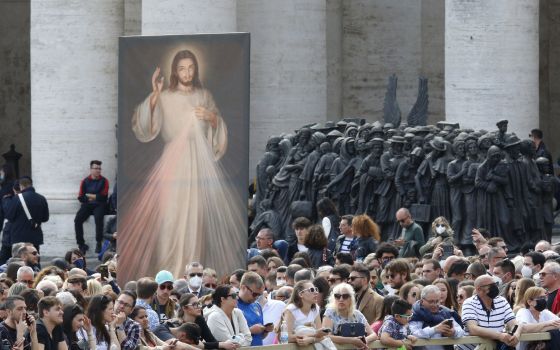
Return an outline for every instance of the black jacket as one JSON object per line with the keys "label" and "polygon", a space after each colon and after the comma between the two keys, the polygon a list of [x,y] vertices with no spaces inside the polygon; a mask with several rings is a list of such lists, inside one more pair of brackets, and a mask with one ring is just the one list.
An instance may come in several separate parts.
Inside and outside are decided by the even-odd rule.
{"label": "black jacket", "polygon": [[[34,227],[31,221],[27,217],[20,201],[17,195],[6,197],[2,200],[2,205],[5,217],[10,222],[11,240],[11,244],[22,242],[29,242],[37,246],[43,244],[43,233],[40,225],[38,227]],[[47,201],[45,197],[35,192],[35,188],[31,187],[22,191],[23,196],[32,218],[33,222],[39,224],[49,221],[49,210]]]}
{"label": "black jacket", "polygon": [[356,241],[354,246],[356,247],[355,256],[355,260],[361,262],[365,257],[371,253],[375,253],[375,252],[377,248],[377,241],[371,237],[367,238],[363,239],[365,238],[358,237]]}

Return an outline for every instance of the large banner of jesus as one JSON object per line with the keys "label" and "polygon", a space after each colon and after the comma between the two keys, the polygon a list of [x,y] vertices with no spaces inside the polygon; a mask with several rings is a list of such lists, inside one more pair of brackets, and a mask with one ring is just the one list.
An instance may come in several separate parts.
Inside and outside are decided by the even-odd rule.
{"label": "large banner of jesus", "polygon": [[182,277],[186,263],[197,261],[216,270],[220,276],[244,266],[247,231],[247,196],[249,128],[249,33],[143,37],[121,37],[119,44],[118,206],[117,246],[119,255],[118,277],[121,282],[151,276],[164,269],[172,272],[176,278]]}

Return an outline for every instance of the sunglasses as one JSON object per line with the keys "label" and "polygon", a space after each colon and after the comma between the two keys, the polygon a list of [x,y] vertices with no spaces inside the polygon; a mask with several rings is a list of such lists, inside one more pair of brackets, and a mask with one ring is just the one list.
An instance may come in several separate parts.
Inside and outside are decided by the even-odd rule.
{"label": "sunglasses", "polygon": [[457,297],[456,298],[460,300],[466,299],[465,298],[465,296],[463,295],[457,295]]}
{"label": "sunglasses", "polygon": [[233,299],[237,299],[238,297],[238,293],[232,293],[227,296],[230,297]]}
{"label": "sunglasses", "polygon": [[347,300],[349,299],[351,295],[346,293],[342,294],[340,294],[336,293],[335,295],[334,293],[334,298],[337,300],[343,299],[341,300]]}
{"label": "sunglasses", "polygon": [[261,296],[262,294],[263,293],[258,293],[253,291],[250,287],[246,286],[245,286],[252,294],[253,298],[257,298]]}
{"label": "sunglasses", "polygon": [[171,284],[162,284],[158,286],[161,290],[165,290],[165,289],[169,290],[173,290],[173,285]]}
{"label": "sunglasses", "polygon": [[319,291],[320,290],[316,287],[312,287],[308,288],[301,291],[303,292],[318,293]]}
{"label": "sunglasses", "polygon": [[197,303],[186,304],[186,306],[189,306],[195,309],[200,309],[202,306],[203,305],[199,302],[195,302]]}
{"label": "sunglasses", "polygon": [[436,227],[445,227],[445,225],[443,224],[436,224]]}
{"label": "sunglasses", "polygon": [[341,278],[329,278],[331,279],[327,279],[328,283],[332,284],[336,283],[336,282],[341,280]]}
{"label": "sunglasses", "polygon": [[352,276],[347,279],[350,280],[352,282],[357,279],[361,279],[366,277],[360,276]]}
{"label": "sunglasses", "polygon": [[190,272],[189,277],[196,277],[194,276],[202,277],[203,275],[203,273],[191,273]]}
{"label": "sunglasses", "polygon": [[205,284],[206,289],[207,288],[216,289],[217,287],[217,285],[216,284],[208,283],[209,284]]}

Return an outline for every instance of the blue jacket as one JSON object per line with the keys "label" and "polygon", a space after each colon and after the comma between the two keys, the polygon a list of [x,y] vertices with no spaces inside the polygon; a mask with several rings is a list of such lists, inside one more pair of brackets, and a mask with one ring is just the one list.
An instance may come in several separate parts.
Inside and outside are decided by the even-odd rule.
{"label": "blue jacket", "polygon": [[[2,201],[2,206],[5,217],[10,223],[11,239],[11,244],[22,242],[29,242],[35,245],[43,244],[43,234],[41,226],[34,228],[32,222],[28,219],[17,195],[5,197]],[[32,218],[34,222],[40,224],[48,221],[49,217],[49,210],[47,201],[45,197],[35,192],[34,187],[29,187],[22,191],[23,196]]]}

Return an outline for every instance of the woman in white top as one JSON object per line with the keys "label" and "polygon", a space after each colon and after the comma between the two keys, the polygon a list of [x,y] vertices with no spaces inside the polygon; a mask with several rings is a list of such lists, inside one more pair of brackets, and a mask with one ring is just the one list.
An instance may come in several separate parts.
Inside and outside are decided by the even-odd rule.
{"label": "woman in white top", "polygon": [[[547,305],[547,298],[545,289],[538,287],[529,287],[526,291],[523,297],[524,308],[519,309],[516,315],[517,322],[523,327],[522,333],[528,333],[543,332],[560,328],[560,319],[550,311],[546,309]],[[524,350],[527,346],[527,342],[520,342],[515,349],[520,350]]]}
{"label": "woman in white top", "polygon": [[[312,282],[306,280],[297,282],[294,287],[292,294],[285,311],[283,317],[288,328],[289,342],[296,343],[301,346],[310,345],[321,340],[328,334],[321,330],[320,308],[317,304],[318,288],[315,287]],[[308,335],[295,335],[304,328],[315,329],[314,334]]]}
{"label": "woman in white top", "polygon": [[114,304],[111,298],[104,295],[96,295],[91,298],[88,308],[87,315],[91,322],[96,341],[96,350],[120,350],[121,347],[116,334],[116,316],[113,311]]}
{"label": "woman in white top", "polygon": [[[355,308],[355,292],[352,286],[346,283],[340,283],[334,287],[329,299],[322,324],[324,328],[332,329],[331,340],[336,344],[349,344],[354,346],[358,349],[367,349],[369,343],[378,339],[377,335],[372,330],[365,317],[360,311]],[[339,334],[339,326],[346,323],[361,323],[364,325],[365,337],[344,337]]]}
{"label": "woman in white top", "polygon": [[252,339],[251,333],[242,311],[236,308],[237,304],[238,294],[234,288],[230,285],[223,285],[217,287],[212,295],[214,305],[209,309],[204,311],[204,316],[207,320],[208,327],[217,341],[221,342],[232,341],[242,346],[250,346]]}

